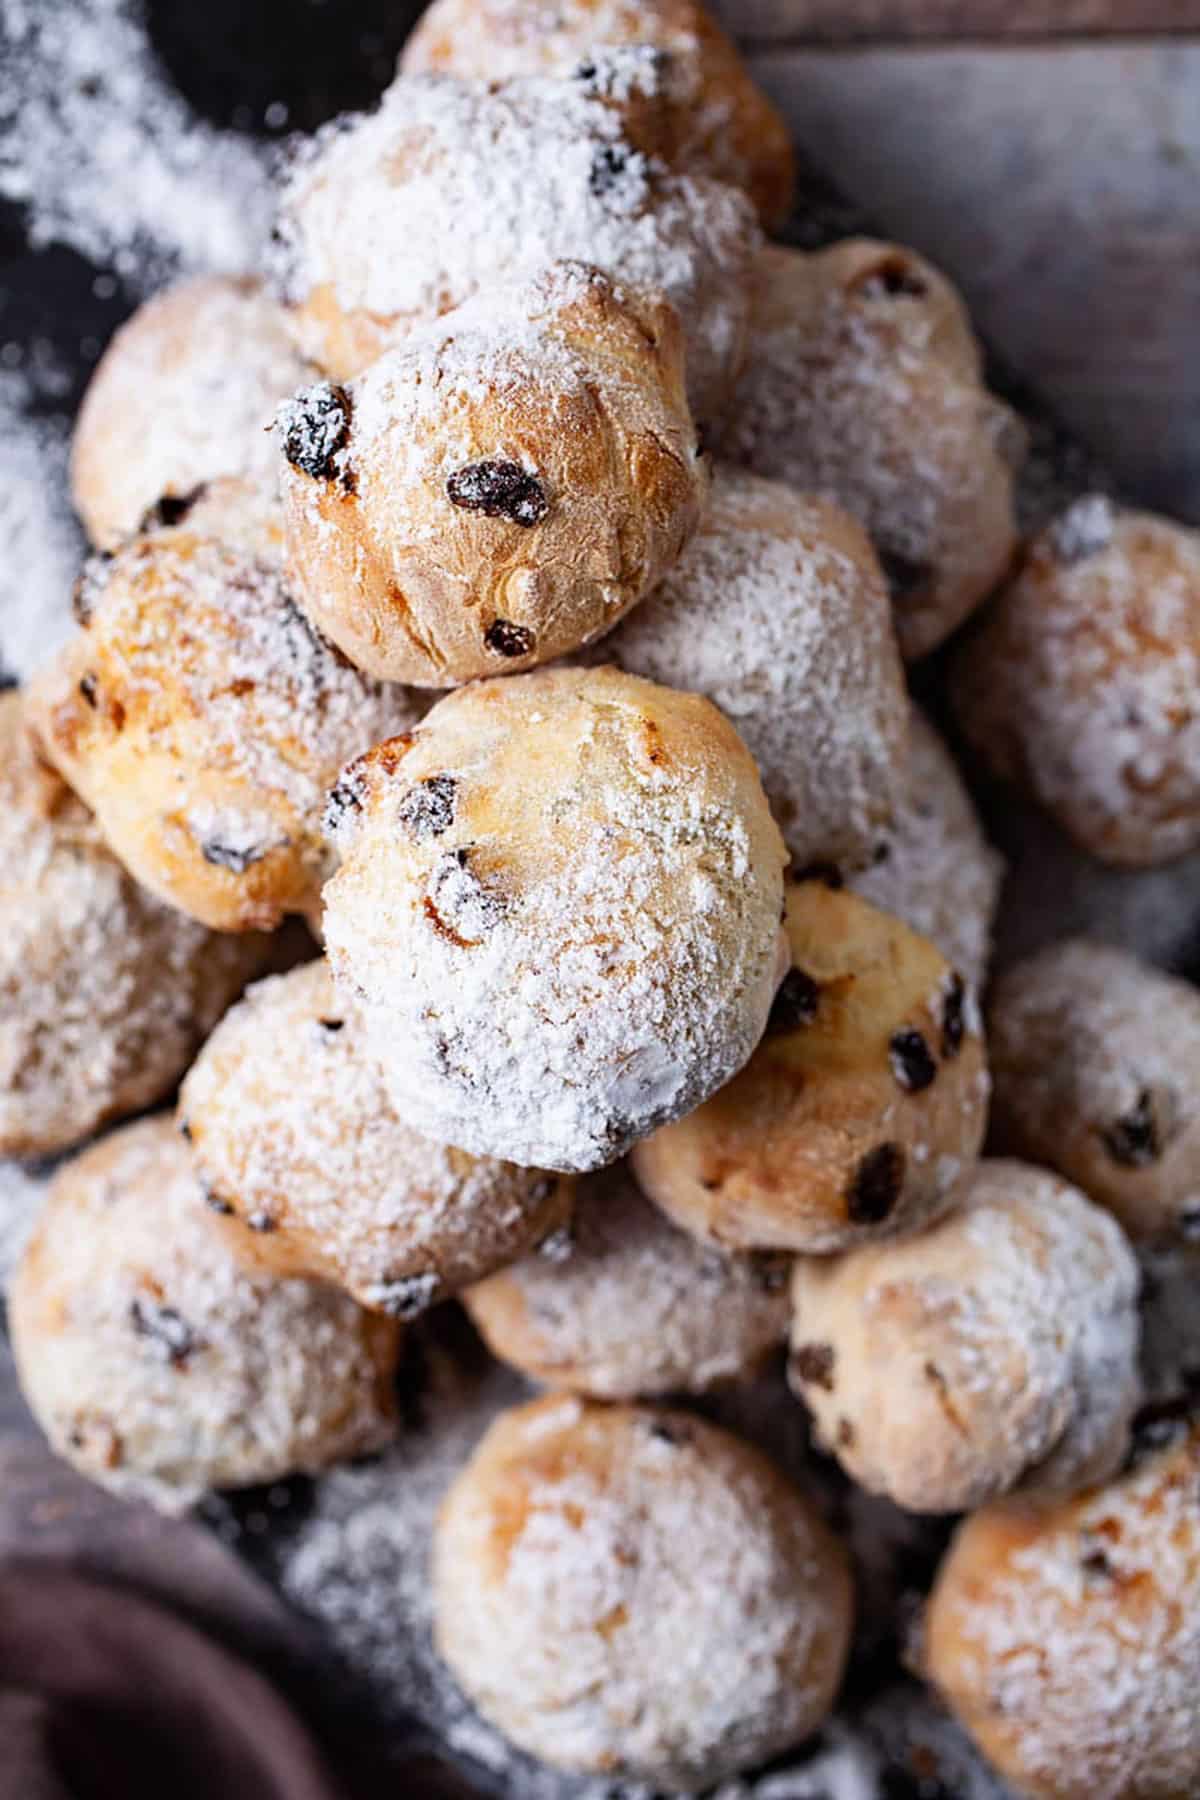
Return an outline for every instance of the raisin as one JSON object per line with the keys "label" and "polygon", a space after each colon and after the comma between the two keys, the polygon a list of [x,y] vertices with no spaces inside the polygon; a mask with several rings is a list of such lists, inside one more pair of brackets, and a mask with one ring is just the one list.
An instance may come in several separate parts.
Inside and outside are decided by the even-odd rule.
{"label": "raisin", "polygon": [[211,1189],[205,1188],[203,1192],[206,1205],[216,1214],[223,1216],[232,1216],[235,1210],[232,1205],[220,1195]]}
{"label": "raisin", "polygon": [[322,830],[325,835],[332,836],[338,831],[347,813],[361,811],[365,800],[365,779],[361,769],[352,768],[342,776],[329,793],[322,818]]}
{"label": "raisin", "polygon": [[441,835],[453,824],[458,783],[455,777],[444,773],[426,778],[408,790],[399,802],[398,817],[400,823],[414,840],[419,841]]}
{"label": "raisin", "polygon": [[886,261],[862,277],[856,285],[859,294],[867,298],[925,297],[928,291],[927,283],[903,258],[895,257]]}
{"label": "raisin", "polygon": [[183,1367],[200,1343],[194,1330],[176,1310],[136,1295],[130,1306],[130,1320],[137,1335],[151,1340],[161,1351],[166,1361],[176,1368]]}
{"label": "raisin", "polygon": [[848,1218],[854,1224],[874,1224],[887,1220],[901,1196],[906,1165],[904,1152],[899,1145],[889,1142],[877,1147],[862,1159],[847,1191]]}
{"label": "raisin", "polygon": [[961,1049],[965,1033],[965,1012],[966,988],[962,977],[956,973],[951,978],[942,1006],[942,1036],[941,1047],[943,1057],[948,1060],[953,1059]]}
{"label": "raisin", "polygon": [[905,1028],[893,1033],[889,1043],[889,1058],[894,1077],[901,1088],[910,1093],[919,1093],[933,1084],[937,1074],[937,1066],[923,1034],[914,1028]]}
{"label": "raisin", "polygon": [[766,1029],[768,1034],[775,1035],[791,1033],[813,1022],[817,1015],[820,1001],[820,990],[816,981],[800,968],[792,967],[785,976],[775,996],[769,1015]]}
{"label": "raisin", "polygon": [[649,1435],[655,1440],[675,1448],[688,1441],[688,1435],[683,1429],[676,1425],[669,1425],[661,1421],[656,1420],[649,1425]]}
{"label": "raisin", "polygon": [[1108,1556],[1103,1547],[1096,1547],[1087,1550],[1080,1559],[1080,1567],[1086,1575],[1095,1579],[1110,1579],[1114,1572]]}
{"label": "raisin", "polygon": [[269,1234],[278,1229],[277,1221],[273,1216],[264,1211],[258,1211],[246,1217],[246,1224],[250,1230],[262,1234]]}
{"label": "raisin", "polygon": [[240,847],[227,844],[215,839],[201,841],[200,849],[204,860],[212,865],[224,868],[239,875],[266,856],[268,848],[261,846]]}
{"label": "raisin", "polygon": [[835,1351],[832,1345],[824,1343],[807,1343],[796,1347],[792,1353],[789,1364],[790,1371],[802,1385],[819,1387],[828,1392],[834,1392]]}
{"label": "raisin", "polygon": [[505,912],[504,898],[484,885],[470,867],[471,845],[442,855],[432,873],[423,905],[426,916],[440,934],[459,947],[470,947],[479,942],[495,927]]}
{"label": "raisin", "polygon": [[913,559],[893,550],[877,546],[877,557],[888,584],[893,601],[902,602],[908,599],[930,580],[933,574],[933,569],[930,563]]}
{"label": "raisin", "polygon": [[488,517],[501,518],[526,528],[534,527],[545,518],[550,506],[539,478],[511,460],[489,459],[464,466],[451,474],[446,480],[446,492],[452,504],[465,510],[481,513]]}
{"label": "raisin", "polygon": [[337,1034],[343,1030],[345,1021],[341,1019],[321,1017],[317,1022],[320,1028],[331,1035]]}
{"label": "raisin", "polygon": [[486,648],[508,659],[512,659],[528,655],[534,647],[534,634],[526,628],[500,618],[495,618],[487,628],[484,635]]}
{"label": "raisin", "polygon": [[351,403],[345,389],[327,382],[321,382],[303,391],[286,407],[282,416],[284,425],[283,450],[289,463],[315,479],[329,480],[337,473],[335,458],[348,442],[351,417]]}
{"label": "raisin", "polygon": [[78,684],[78,690],[82,698],[91,709],[96,710],[98,703],[97,697],[98,685],[95,675],[89,672],[82,677]]}
{"label": "raisin", "polygon": [[1159,1159],[1163,1150],[1160,1131],[1154,1111],[1153,1096],[1149,1089],[1141,1089],[1134,1108],[1114,1121],[1103,1133],[1103,1140],[1111,1158],[1120,1165],[1134,1168],[1147,1166]]}
{"label": "raisin", "polygon": [[628,153],[617,145],[606,145],[599,149],[593,159],[589,176],[590,193],[598,197],[603,197],[615,187],[628,166]]}
{"label": "raisin", "polygon": [[193,1142],[193,1134],[189,1123],[185,1118],[178,1122],[178,1131],[185,1141],[189,1143]]}
{"label": "raisin", "polygon": [[138,527],[140,533],[147,533],[159,528],[169,528],[177,526],[185,520],[188,514],[205,492],[205,484],[200,484],[182,495],[164,494],[145,513]]}
{"label": "raisin", "polygon": [[852,1423],[848,1418],[840,1417],[836,1432],[836,1443],[839,1448],[850,1450],[856,1442],[856,1434]]}

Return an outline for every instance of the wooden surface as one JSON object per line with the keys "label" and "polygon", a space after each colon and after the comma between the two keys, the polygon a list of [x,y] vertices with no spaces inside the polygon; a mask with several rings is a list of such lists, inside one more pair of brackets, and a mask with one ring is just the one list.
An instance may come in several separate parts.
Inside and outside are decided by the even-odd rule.
{"label": "wooden surface", "polygon": [[843,42],[928,39],[970,40],[1181,33],[1200,30],[1200,0],[726,0],[717,9],[746,42]]}

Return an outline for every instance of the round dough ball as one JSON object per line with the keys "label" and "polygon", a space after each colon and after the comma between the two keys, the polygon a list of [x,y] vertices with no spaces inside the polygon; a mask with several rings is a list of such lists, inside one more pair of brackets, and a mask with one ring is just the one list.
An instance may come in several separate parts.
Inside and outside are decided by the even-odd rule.
{"label": "round dough ball", "polygon": [[1195,1672],[1200,1656],[1200,1424],[1150,1419],[1132,1468],[1107,1485],[1051,1507],[996,1506],[979,1512],[961,1527],[939,1574],[924,1622],[924,1660],[927,1676],[990,1761],[1030,1800],[1177,1800],[1200,1791],[1200,1715],[1195,1696]]}
{"label": "round dough ball", "polygon": [[573,1184],[570,1179],[470,1155],[424,1139],[394,1110],[354,1009],[335,993],[325,962],[317,961],[255,985],[208,1042],[182,1087],[179,1112],[210,1202],[227,1211],[243,1238],[239,1252],[278,1274],[324,1278],[347,1290],[363,1305],[406,1320],[551,1238],[569,1219]]}
{"label": "round dough ball", "polygon": [[74,502],[95,545],[111,550],[137,531],[159,502],[168,522],[204,484],[218,477],[244,477],[272,492],[276,464],[269,429],[277,405],[308,378],[310,367],[292,345],[284,310],[251,279],[207,275],[181,282],[145,303],[116,334],[93,375],[80,410],[72,448],[71,477]]}
{"label": "round dough ball", "polygon": [[1103,497],[1088,495],[1034,539],[1017,574],[958,653],[952,671],[951,694],[962,730],[995,773],[1031,792],[1081,847],[1107,863],[1145,867],[1200,847],[1200,709],[1195,705],[1200,676],[1200,534],[1153,515],[1116,508]]}
{"label": "round dough ball", "polygon": [[405,44],[400,66],[406,74],[445,72],[462,78],[495,81],[537,72],[588,81],[597,46],[647,45],[660,54],[672,162],[734,185],[751,195],[766,226],[782,224],[791,208],[795,162],[786,122],[750,76],[735,45],[698,0],[563,0],[550,9],[538,4],[514,5],[512,0],[433,0]]}
{"label": "round dough ball", "polygon": [[635,1172],[646,1193],[685,1230],[725,1248],[823,1253],[922,1227],[952,1204],[961,1179],[978,1155],[985,1129],[988,1082],[975,995],[932,945],[856,896],[813,878],[788,887],[786,921],[792,964],[776,997],[765,1038],[742,1073],[698,1110],[661,1129],[632,1153]]}
{"label": "round dough ball", "polygon": [[925,655],[949,636],[1005,575],[1015,549],[1014,468],[1023,455],[1023,433],[1015,417],[983,384],[979,355],[962,302],[946,279],[910,249],[855,238],[813,254],[772,246],[764,252],[747,365],[721,445],[725,457],[806,491],[827,494],[857,518],[872,539],[890,584],[901,651],[909,661]]}
{"label": "round dough ball", "polygon": [[494,84],[434,76],[403,76],[385,94],[377,111],[327,129],[297,161],[282,197],[279,280],[294,309],[294,328],[303,346],[335,381],[352,377],[418,322],[432,320],[483,290],[531,279],[563,259],[595,265],[616,283],[662,292],[679,312],[686,343],[688,393],[698,421],[720,416],[742,365],[760,237],[752,207],[740,191],[701,175],[674,173],[631,143],[620,109],[588,91],[588,83],[535,77]]}
{"label": "round dough ball", "polygon": [[321,384],[299,396],[280,416],[289,571],[310,617],[358,666],[374,676],[443,688],[485,674],[514,672],[571,651],[610,628],[670,567],[698,522],[708,478],[683,395],[681,349],[675,316],[659,297],[616,292],[594,269],[561,265],[527,287],[486,295],[409,336],[347,389]]}
{"label": "round dough ball", "polygon": [[786,1337],[789,1314],[786,1262],[780,1258],[724,1255],[679,1231],[645,1200],[625,1164],[589,1177],[581,1187],[569,1239],[493,1275],[464,1296],[471,1317],[494,1354],[540,1383],[612,1400],[705,1390],[715,1384],[751,1375]]}
{"label": "round dough ball", "polygon": [[78,1156],[59,1172],[9,1291],[9,1318],[22,1391],[56,1452],[101,1484],[179,1511],[209,1489],[260,1484],[377,1448],[391,1436],[394,1424],[390,1383],[398,1352],[398,1328],[323,1285],[256,1278],[240,1269],[207,1210],[187,1149],[168,1116],[158,1116],[126,1127]]}
{"label": "round dough ball", "polygon": [[716,468],[710,505],[695,537],[653,594],[595,652],[648,679],[707,694],[735,724],[758,764],[772,810],[797,867],[823,862],[862,864],[904,800],[909,709],[887,592],[869,543],[853,520],[834,506],[733,467]]}
{"label": "round dough ball", "polygon": [[995,1085],[992,1134],[1003,1150],[1050,1165],[1114,1213],[1133,1239],[1166,1243],[1200,1242],[1200,995],[1191,983],[1165,975],[1119,949],[1080,939],[1053,946],[1005,971],[997,983],[988,1016]]}
{"label": "round dough ball", "polygon": [[440,1652],[483,1716],[521,1747],[552,1766],[674,1788],[707,1786],[806,1737],[828,1715],[848,1650],[853,1598],[846,1556],[805,1497],[754,1449],[685,1414],[598,1404],[560,1395],[501,1414],[449,1491],[435,1530],[433,1557],[435,1636]]}
{"label": "round dough ball", "polygon": [[31,717],[50,758],[94,812],[105,838],[136,878],[160,897],[209,926],[228,931],[273,927],[287,913],[313,909],[332,860],[320,834],[323,801],[345,760],[413,721],[413,709],[403,688],[379,688],[345,663],[298,611],[274,569],[184,526],[133,540],[80,585],[81,631],[31,687]]}
{"label": "round dough ball", "polygon": [[1069,1491],[1111,1473],[1125,1449],[1130,1418],[1137,1402],[1138,1272],[1133,1254],[1112,1218],[1048,1172],[1012,1161],[990,1160],[978,1165],[957,1210],[922,1234],[901,1243],[865,1246],[835,1259],[799,1259],[794,1269],[791,1380],[812,1411],[821,1438],[855,1481],[914,1512],[952,1512],[972,1508],[1020,1486],[1045,1492]]}
{"label": "round dough ball", "polygon": [[444,1142],[531,1166],[581,1171],[613,1161],[660,1124],[696,1107],[744,1064],[761,1036],[785,959],[781,920],[784,849],[748,751],[711,703],[608,669],[561,668],[463,688],[439,701],[410,740],[383,744],[346,770],[330,805],[344,863],[325,891],[326,942],[335,980],[358,996],[397,1108]]}
{"label": "round dough ball", "polygon": [[978,992],[987,979],[995,917],[1004,873],[1004,860],[989,844],[952,754],[919,708],[912,706],[909,721],[909,752],[903,792],[891,824],[876,835],[873,858],[866,868],[847,874],[848,885],[872,904],[895,915],[932,942]]}
{"label": "round dough ball", "polygon": [[255,934],[234,938],[215,935],[139,889],[105,845],[91,815],[39,756],[26,726],[23,697],[15,691],[0,694],[0,1156],[44,1156],[63,1150],[113,1119],[149,1106],[171,1089],[205,1036],[269,952],[266,941]]}

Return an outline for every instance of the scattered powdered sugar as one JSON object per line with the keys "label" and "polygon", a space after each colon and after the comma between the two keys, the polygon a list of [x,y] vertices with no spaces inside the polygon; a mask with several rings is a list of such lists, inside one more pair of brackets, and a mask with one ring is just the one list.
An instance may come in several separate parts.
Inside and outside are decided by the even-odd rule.
{"label": "scattered powdered sugar", "polygon": [[0,1158],[0,1295],[5,1293],[44,1203],[50,1183],[50,1174],[27,1164]]}
{"label": "scattered powdered sugar", "polygon": [[71,592],[83,553],[83,540],[67,500],[68,421],[53,405],[63,380],[61,370],[39,358],[32,368],[0,370],[0,527],[6,552],[0,562],[0,687],[8,676],[24,680],[72,634]]}

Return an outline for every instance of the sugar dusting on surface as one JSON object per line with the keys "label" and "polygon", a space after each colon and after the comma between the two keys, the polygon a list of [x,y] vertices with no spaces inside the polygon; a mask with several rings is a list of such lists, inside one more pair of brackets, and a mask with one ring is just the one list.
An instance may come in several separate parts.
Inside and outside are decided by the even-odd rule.
{"label": "sugar dusting on surface", "polygon": [[49,1173],[9,1159],[0,1159],[0,1295],[5,1292],[46,1196],[50,1181]]}
{"label": "sugar dusting on surface", "polygon": [[62,372],[40,361],[31,367],[0,369],[0,528],[5,550],[0,562],[0,687],[7,678],[26,678],[75,631],[70,598],[85,545],[67,498],[68,419],[53,407],[54,395],[65,385]]}

